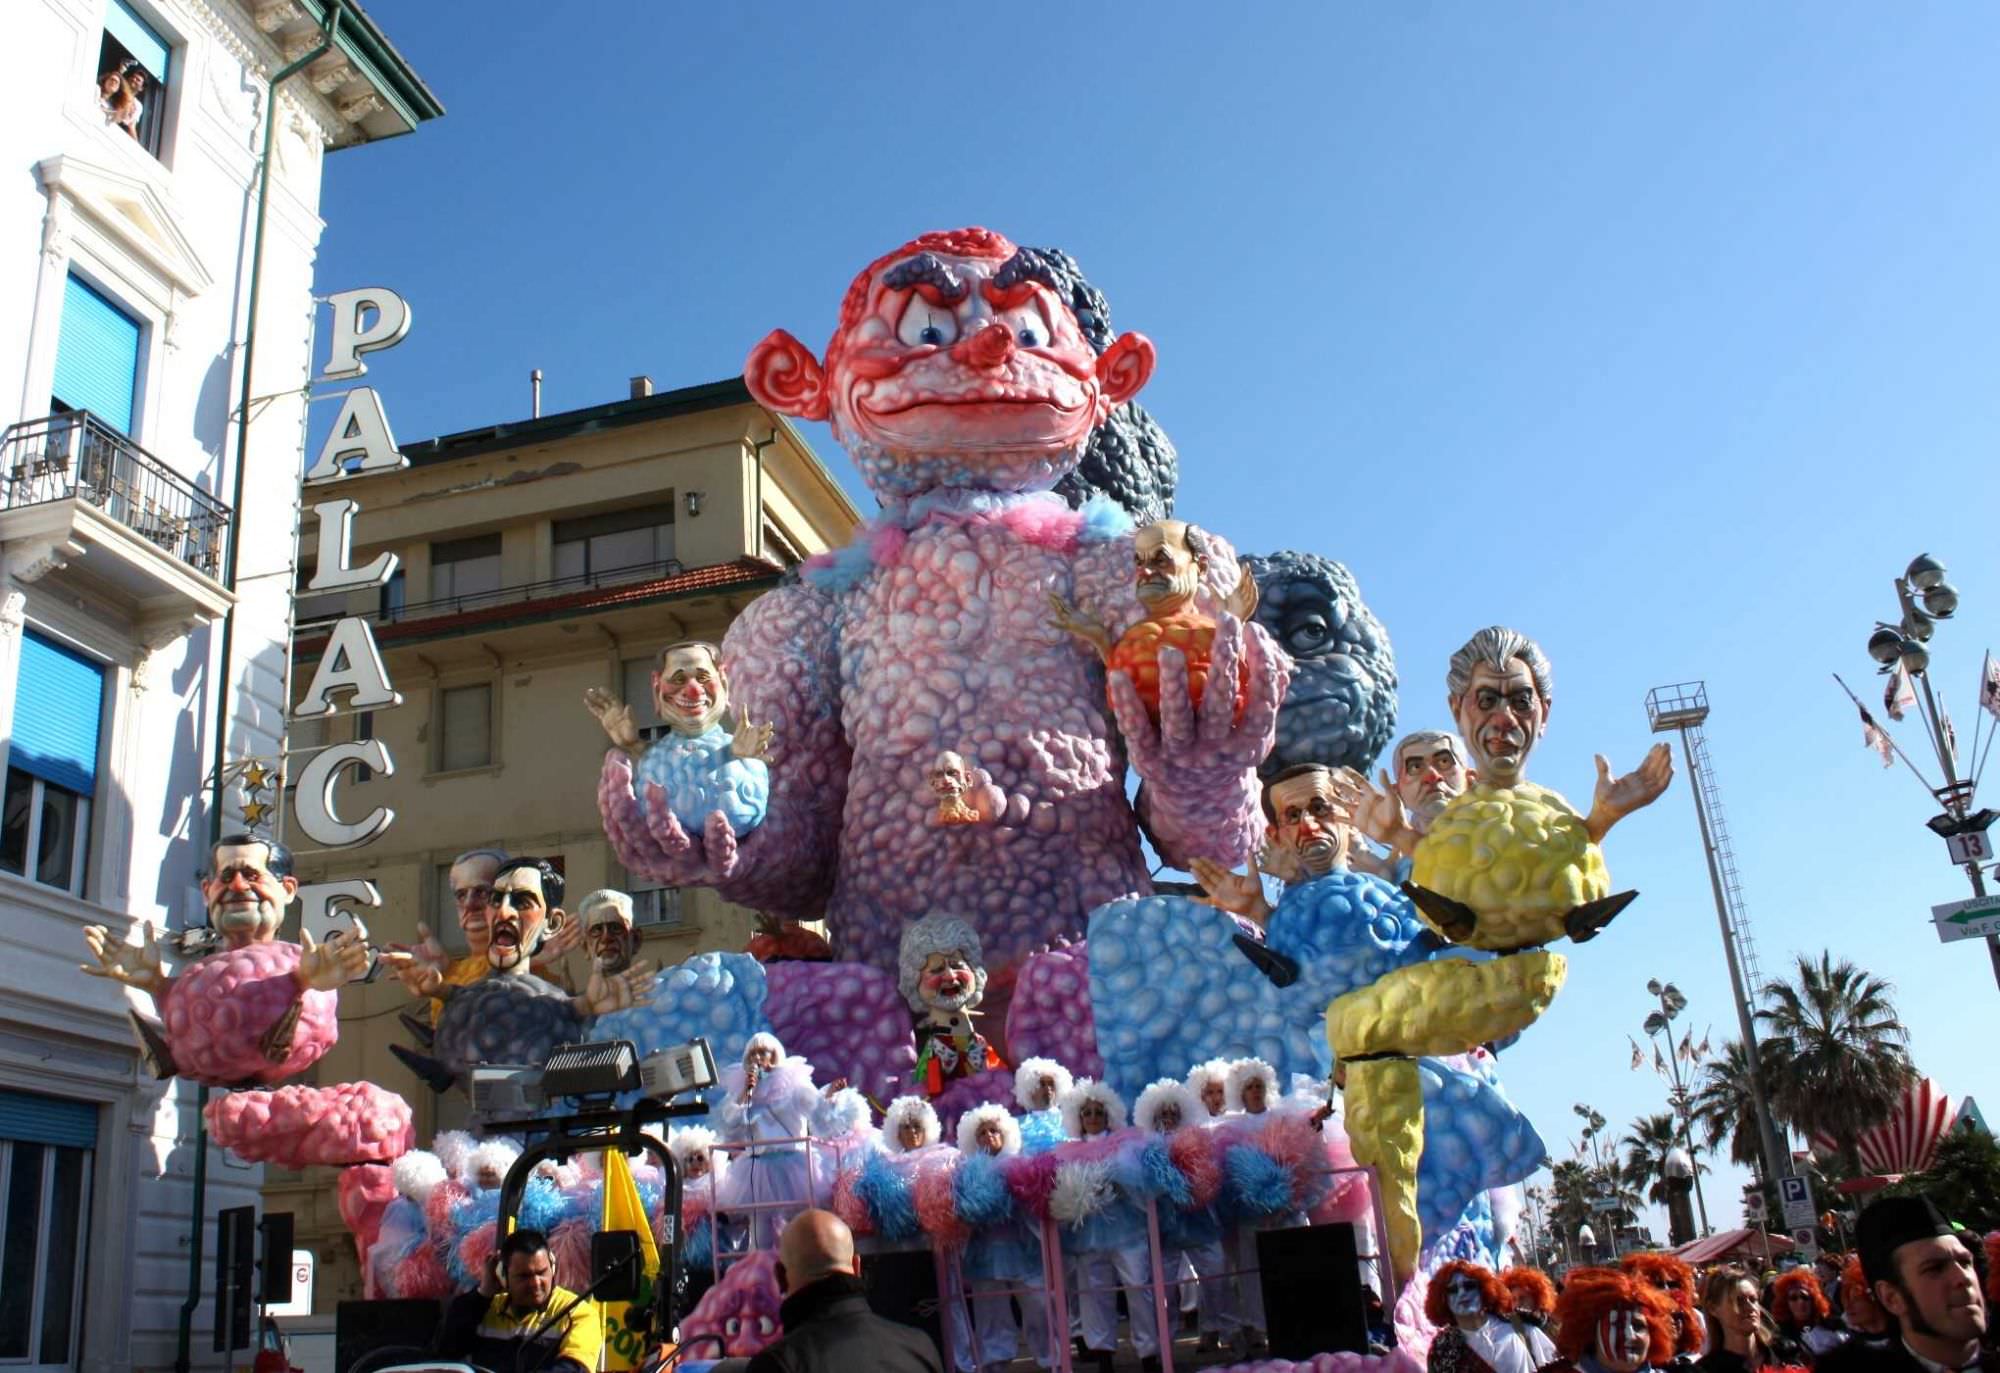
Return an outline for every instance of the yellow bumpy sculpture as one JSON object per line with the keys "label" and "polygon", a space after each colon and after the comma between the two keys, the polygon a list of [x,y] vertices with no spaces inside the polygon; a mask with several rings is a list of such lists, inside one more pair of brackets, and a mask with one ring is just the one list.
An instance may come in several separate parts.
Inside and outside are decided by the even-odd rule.
{"label": "yellow bumpy sculpture", "polygon": [[1327,1036],[1337,1064],[1343,1069],[1347,1132],[1356,1161],[1376,1167],[1386,1210],[1390,1253],[1400,1279],[1415,1271],[1422,1239],[1417,1200],[1417,1170],[1422,1151],[1424,1112],[1415,1056],[1447,1056],[1523,1031],[1544,1013],[1563,984],[1568,964],[1562,955],[1539,950],[1481,962],[1452,958],[1405,966],[1334,1000],[1326,1014]]}
{"label": "yellow bumpy sculpture", "polygon": [[1583,819],[1559,793],[1523,780],[1506,787],[1476,784],[1449,803],[1414,849],[1411,885],[1469,908],[1475,919],[1470,928],[1442,929],[1419,895],[1419,914],[1452,941],[1485,950],[1506,951],[1547,943],[1573,933],[1568,917],[1608,898],[1611,884],[1600,847],[1591,840]]}

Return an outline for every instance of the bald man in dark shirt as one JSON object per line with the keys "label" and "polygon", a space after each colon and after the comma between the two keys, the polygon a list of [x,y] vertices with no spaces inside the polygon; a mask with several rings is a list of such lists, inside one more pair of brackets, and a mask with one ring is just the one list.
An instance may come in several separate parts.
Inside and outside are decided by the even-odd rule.
{"label": "bald man in dark shirt", "polygon": [[785,1296],[780,1312],[784,1336],[749,1362],[749,1373],[846,1373],[863,1370],[885,1373],[943,1373],[938,1351],[922,1332],[876,1315],[869,1307],[860,1277],[860,1262],[849,1227],[832,1213],[809,1209],[795,1217],[781,1234],[776,1277]]}

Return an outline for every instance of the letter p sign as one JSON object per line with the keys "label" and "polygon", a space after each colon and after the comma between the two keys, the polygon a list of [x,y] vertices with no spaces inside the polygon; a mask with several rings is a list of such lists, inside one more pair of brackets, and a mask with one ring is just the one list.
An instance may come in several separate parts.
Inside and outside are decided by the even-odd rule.
{"label": "letter p sign", "polygon": [[328,299],[334,318],[330,354],[321,374],[323,379],[349,379],[361,376],[368,370],[359,355],[395,345],[405,337],[411,324],[410,308],[400,296],[386,288],[363,288],[331,294]]}

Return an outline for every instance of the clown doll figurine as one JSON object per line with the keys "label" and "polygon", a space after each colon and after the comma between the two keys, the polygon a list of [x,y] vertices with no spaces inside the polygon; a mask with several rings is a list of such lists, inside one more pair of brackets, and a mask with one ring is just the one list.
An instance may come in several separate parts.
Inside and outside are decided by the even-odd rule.
{"label": "clown doll figurine", "polygon": [[[1429,1373],[1533,1373],[1556,1357],[1556,1349],[1545,1334],[1512,1318],[1512,1298],[1507,1288],[1491,1270],[1469,1262],[1455,1261],[1444,1264],[1430,1280],[1425,1299],[1425,1316],[1440,1328],[1428,1352]],[[1634,1373],[1631,1366],[1616,1373]]]}
{"label": "clown doll figurine", "polygon": [[1671,1300],[1643,1280],[1627,1272],[1598,1268],[1571,1269],[1555,1308],[1558,1358],[1545,1365],[1558,1373],[1640,1373],[1649,1366],[1667,1366],[1674,1346]]}
{"label": "clown doll figurine", "polygon": [[1007,1067],[984,1038],[973,1030],[971,1018],[984,994],[986,978],[978,935],[966,921],[951,915],[931,914],[910,924],[900,941],[898,986],[915,1013],[918,1056],[914,1076],[918,1089],[927,1097],[938,1097],[955,1080]]}
{"label": "clown doll figurine", "polygon": [[587,688],[584,700],[615,746],[635,759],[632,794],[650,807],[649,787],[660,785],[677,822],[689,831],[702,832],[718,814],[738,836],[763,823],[771,790],[768,760],[773,731],[770,725],[755,725],[741,712],[733,733],[721,726],[729,706],[729,685],[716,644],[692,640],[669,644],[660,651],[652,677],[655,707],[670,733],[651,744],[642,737],[630,707],[599,688]]}

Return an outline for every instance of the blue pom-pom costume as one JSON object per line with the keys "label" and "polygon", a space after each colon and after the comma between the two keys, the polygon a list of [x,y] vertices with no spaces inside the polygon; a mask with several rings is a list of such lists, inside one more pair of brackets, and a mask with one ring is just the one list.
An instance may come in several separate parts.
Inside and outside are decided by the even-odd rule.
{"label": "blue pom-pom costume", "polygon": [[770,792],[769,767],[760,759],[737,759],[732,752],[732,735],[714,724],[700,734],[691,736],[671,731],[650,746],[633,769],[634,794],[643,801],[651,784],[662,786],[676,820],[690,833],[699,832],[712,812],[721,811],[739,836],[760,825],[767,811]]}

